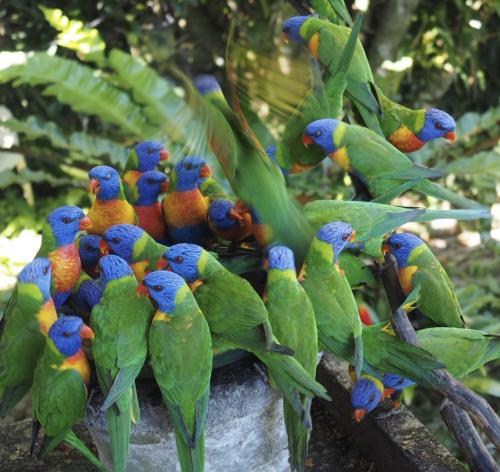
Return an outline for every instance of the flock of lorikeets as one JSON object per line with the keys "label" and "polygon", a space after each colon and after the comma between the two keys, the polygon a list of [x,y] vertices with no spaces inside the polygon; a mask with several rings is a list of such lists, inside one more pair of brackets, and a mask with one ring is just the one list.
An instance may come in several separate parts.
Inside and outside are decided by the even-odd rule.
{"label": "flock of lorikeets", "polygon": [[[389,396],[396,404],[401,390],[413,383],[433,388],[441,381],[434,371],[445,367],[459,378],[500,356],[500,337],[466,328],[452,283],[441,265],[423,241],[410,233],[390,233],[406,221],[428,221],[438,218],[472,219],[488,217],[488,212],[476,204],[428,180],[442,174],[414,164],[405,154],[436,138],[455,139],[455,123],[449,115],[436,109],[410,110],[388,100],[375,85],[359,40],[351,48],[352,62],[331,76],[344,80],[344,88],[367,126],[375,124],[380,132],[319,115],[305,123],[294,138],[303,139],[304,161],[287,160],[287,143],[279,142],[266,154],[251,132],[227,103],[215,78],[203,75],[194,81],[199,93],[188,90],[207,118],[207,140],[224,170],[234,194],[214,178],[203,157],[189,154],[176,162],[169,178],[156,167],[170,156],[161,143],[151,140],[136,145],[122,174],[105,164],[89,170],[89,191],[96,197],[87,215],[77,206],[55,208],[46,218],[39,255],[22,270],[1,324],[0,355],[0,415],[5,416],[32,387],[33,397],[33,445],[41,426],[46,434],[39,453],[43,457],[63,441],[76,447],[101,470],[106,469],[71,430],[85,416],[91,357],[99,386],[105,397],[101,408],[107,413],[114,472],[126,470],[131,423],[141,420],[135,381],[148,360],[175,428],[178,456],[182,471],[204,470],[204,428],[214,356],[240,349],[253,354],[266,366],[271,385],[282,392],[292,471],[304,471],[311,426],[310,406],[314,395],[329,399],[326,389],[315,380],[318,351],[327,351],[351,363],[354,383],[352,401],[356,422]],[[380,259],[385,251],[395,256],[408,312],[418,307],[418,347],[396,338],[388,323],[362,324],[351,287],[358,284],[358,273],[367,258]],[[314,201],[300,209],[286,193],[286,174],[317,165],[327,155],[359,181],[375,202],[349,201]],[[346,61],[342,51],[348,48],[352,30],[317,18],[297,17],[285,21],[283,31],[291,38],[306,45],[326,68]],[[382,204],[409,189],[449,200],[463,209],[445,211],[403,208]],[[265,288],[259,292],[244,278],[249,266],[233,264],[230,256],[256,258],[259,273],[266,273]]]}

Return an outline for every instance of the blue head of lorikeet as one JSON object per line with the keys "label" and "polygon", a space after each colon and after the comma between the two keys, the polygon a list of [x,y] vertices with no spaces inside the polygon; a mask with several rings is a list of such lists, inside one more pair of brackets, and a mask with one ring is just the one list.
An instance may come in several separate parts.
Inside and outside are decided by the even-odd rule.
{"label": "blue head of lorikeet", "polygon": [[285,41],[292,40],[300,44],[304,44],[306,43],[305,39],[300,36],[300,30],[304,22],[312,16],[296,16],[288,19],[284,21],[282,26],[282,30],[285,36]]}
{"label": "blue head of lorikeet", "polygon": [[433,108],[430,108],[425,111],[425,121],[421,130],[416,133],[419,139],[426,142],[442,137],[453,142],[456,138],[455,129],[456,131],[456,124],[454,119],[447,113],[441,110]]}
{"label": "blue head of lorikeet", "polygon": [[51,327],[49,331],[49,336],[54,343],[59,352],[65,356],[70,357],[76,354],[82,348],[82,339],[92,339],[94,336],[93,332],[90,327],[89,327],[83,323],[82,319],[76,316],[61,316]]}
{"label": "blue head of lorikeet", "polygon": [[202,74],[197,76],[194,80],[194,84],[197,89],[202,96],[205,96],[209,94],[222,94],[221,88],[217,80],[214,76],[206,74]]}
{"label": "blue head of lorikeet", "polygon": [[117,171],[113,167],[101,165],[103,166],[97,166],[91,169],[88,174],[90,179],[89,186],[89,191],[97,196],[98,199],[103,200],[112,200],[117,198],[119,194],[121,185],[121,180]]}
{"label": "blue head of lorikeet", "polygon": [[133,272],[125,260],[118,256],[114,255],[107,255],[100,259],[99,265],[100,271],[100,277],[104,287],[106,287],[109,282],[129,276],[133,276]]}
{"label": "blue head of lorikeet", "polygon": [[116,225],[110,228],[104,233],[101,244],[101,252],[105,253],[110,250],[115,255],[120,257],[128,263],[132,262],[135,243],[141,238],[144,233],[143,229],[137,226],[126,224],[119,224],[121,225]]}
{"label": "blue head of lorikeet", "polygon": [[397,374],[392,374],[384,373],[381,380],[386,390],[384,393],[386,395],[391,394],[395,391],[399,391],[404,389],[416,383]]}
{"label": "blue head of lorikeet", "polygon": [[101,238],[96,235],[85,235],[80,238],[78,242],[78,249],[81,262],[83,267],[93,267],[97,265],[99,261],[100,254],[99,250],[100,242]]}
{"label": "blue head of lorikeet", "polygon": [[356,422],[360,422],[366,414],[374,410],[383,398],[383,384],[377,379],[363,375],[355,384],[351,394],[351,403],[354,409],[354,418]]}
{"label": "blue head of lorikeet", "polygon": [[408,259],[414,249],[419,246],[425,243],[418,237],[409,233],[399,233],[391,236],[387,239],[384,245],[384,249],[394,255],[396,259],[399,269],[403,268],[407,266]]}
{"label": "blue head of lorikeet", "polygon": [[171,269],[189,282],[193,282],[200,278],[200,270],[198,266],[198,263],[203,250],[200,246],[187,243],[180,243],[170,247],[170,248],[163,256]]}
{"label": "blue head of lorikeet", "polygon": [[238,223],[242,218],[239,212],[235,208],[235,203],[224,199],[218,199],[213,201],[208,210],[208,216],[211,222],[216,229],[225,230],[231,229],[238,226]]}
{"label": "blue head of lorikeet", "polygon": [[321,119],[312,122],[306,126],[303,136],[303,145],[316,144],[321,147],[327,155],[336,151],[333,134],[340,122],[335,119]]}
{"label": "blue head of lorikeet", "polygon": [[161,143],[153,140],[147,140],[136,145],[135,148],[138,160],[138,172],[145,172],[154,170],[157,164],[161,161],[169,159],[169,154],[168,152]]}
{"label": "blue head of lorikeet", "polygon": [[336,263],[342,251],[348,246],[350,241],[354,239],[356,234],[351,225],[344,222],[336,221],[338,222],[331,222],[321,227],[317,234],[318,239],[333,246],[334,258],[333,263]]}
{"label": "blue head of lorikeet", "polygon": [[161,270],[152,272],[146,275],[142,283],[147,290],[150,296],[158,305],[160,311],[171,315],[174,311],[176,307],[175,299],[178,291],[185,286],[185,282],[183,278],[174,272],[164,271]]}
{"label": "blue head of lorikeet", "polygon": [[46,301],[50,296],[51,270],[51,263],[49,259],[42,257],[38,257],[26,265],[18,275],[18,282],[25,284],[36,284],[39,288],[43,295]]}
{"label": "blue head of lorikeet", "polygon": [[295,270],[295,266],[294,255],[292,250],[285,246],[274,246],[269,249],[268,254],[268,259],[269,269],[275,269],[283,271],[288,270]]}
{"label": "blue head of lorikeet", "polygon": [[136,183],[136,187],[138,192],[139,198],[133,203],[138,206],[144,206],[151,205],[157,202],[159,194],[167,191],[166,185],[168,185],[167,177],[164,173],[152,170],[145,172],[140,176]]}
{"label": "blue head of lorikeet", "polygon": [[205,178],[211,175],[211,171],[203,159],[197,156],[188,156],[180,161],[175,165],[176,185],[176,191],[188,191],[196,189],[200,178]]}
{"label": "blue head of lorikeet", "polygon": [[91,227],[91,223],[88,217],[86,217],[81,208],[74,206],[64,206],[56,209],[49,213],[47,220],[50,225],[58,246],[64,246],[73,243],[76,235],[80,230],[86,230]]}

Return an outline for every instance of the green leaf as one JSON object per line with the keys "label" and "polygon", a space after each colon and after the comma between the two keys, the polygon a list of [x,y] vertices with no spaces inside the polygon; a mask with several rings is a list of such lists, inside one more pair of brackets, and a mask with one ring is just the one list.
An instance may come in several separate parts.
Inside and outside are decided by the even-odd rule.
{"label": "green leaf", "polygon": [[32,85],[49,84],[44,91],[44,95],[54,96],[62,103],[69,105],[74,111],[98,116],[101,120],[117,125],[123,132],[128,134],[135,139],[145,139],[151,136],[155,130],[144,118],[141,108],[135,104],[127,94],[113,86],[103,77],[101,72],[80,64],[76,61],[49,55],[45,53],[20,53],[2,52],[0,56],[0,83],[15,80],[14,85],[28,84]]}
{"label": "green leaf", "polygon": [[95,158],[101,158],[108,155],[111,164],[124,167],[129,155],[130,151],[121,145],[110,140],[80,132],[75,132],[67,136],[58,127],[55,123],[48,121],[44,121],[35,116],[31,116],[23,121],[15,119],[11,119],[1,122],[2,125],[12,130],[25,135],[28,139],[33,140],[41,138],[47,138],[54,147],[67,150],[80,156],[80,160],[90,157]]}

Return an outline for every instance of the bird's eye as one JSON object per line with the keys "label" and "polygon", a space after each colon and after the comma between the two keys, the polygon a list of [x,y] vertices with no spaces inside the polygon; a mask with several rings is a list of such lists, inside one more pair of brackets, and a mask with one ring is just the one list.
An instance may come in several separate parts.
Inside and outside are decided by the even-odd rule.
{"label": "bird's eye", "polygon": [[399,249],[401,249],[402,245],[400,243],[396,243],[392,246],[394,246],[394,248],[398,250]]}
{"label": "bird's eye", "polygon": [[347,234],[342,235],[342,239],[343,241],[347,241],[349,237],[349,234],[345,233]]}
{"label": "bird's eye", "polygon": [[47,275],[49,271],[50,266],[51,265],[47,266],[43,269],[43,275]]}
{"label": "bird's eye", "polygon": [[189,163],[186,163],[184,166],[186,170],[191,170],[193,168],[193,164]]}
{"label": "bird's eye", "polygon": [[111,242],[115,244],[119,244],[121,241],[121,239],[117,237],[115,237],[111,239]]}
{"label": "bird's eye", "polygon": [[402,385],[404,382],[404,378],[400,378],[398,382],[397,381],[397,385]]}
{"label": "bird's eye", "polygon": [[161,292],[163,289],[164,288],[160,285],[156,285],[152,287],[153,290],[157,292]]}
{"label": "bird's eye", "polygon": [[316,138],[317,136],[318,138],[322,136],[323,133],[322,130],[317,130],[317,132],[316,130],[314,134]]}
{"label": "bird's eye", "polygon": [[103,178],[107,181],[109,181],[111,178],[112,177],[111,174],[108,174]]}
{"label": "bird's eye", "polygon": [[69,338],[71,335],[72,334],[66,331],[65,331],[63,332],[62,333],[62,337],[67,338]]}
{"label": "bird's eye", "polygon": [[177,256],[174,258],[174,262],[179,264],[183,263],[184,259],[184,257],[182,256]]}
{"label": "bird's eye", "polygon": [[283,32],[287,34],[290,32],[290,28],[291,27],[287,26],[283,28]]}
{"label": "bird's eye", "polygon": [[154,148],[147,148],[147,150],[146,151],[148,155],[151,155],[155,153],[156,152]]}
{"label": "bird's eye", "polygon": [[441,123],[437,122],[434,125],[435,129],[440,130],[442,130],[442,126]]}
{"label": "bird's eye", "polygon": [[155,182],[155,180],[151,178],[147,178],[149,179],[146,179],[146,183],[150,185],[154,184]]}
{"label": "bird's eye", "polygon": [[368,403],[371,403],[375,401],[375,395],[373,392],[370,396],[368,401],[370,402]]}
{"label": "bird's eye", "polygon": [[64,217],[63,219],[62,217],[62,221],[64,224],[68,224],[73,220],[69,217]]}

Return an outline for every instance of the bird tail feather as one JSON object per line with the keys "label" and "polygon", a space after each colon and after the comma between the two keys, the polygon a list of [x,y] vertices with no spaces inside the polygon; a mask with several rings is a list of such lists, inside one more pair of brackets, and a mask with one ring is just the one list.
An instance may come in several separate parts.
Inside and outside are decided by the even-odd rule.
{"label": "bird tail feather", "polygon": [[482,209],[487,210],[487,208],[479,203],[458,194],[436,183],[424,179],[423,181],[419,182],[413,187],[415,191],[420,192],[438,199],[448,201],[452,204],[460,208],[469,209]]}
{"label": "bird tail feather", "polygon": [[126,470],[131,429],[132,413],[132,387],[128,391],[123,393],[116,403],[117,408],[110,408],[107,410],[108,426],[111,444],[113,467],[113,472],[125,472]]}
{"label": "bird tail feather", "polygon": [[[305,462],[308,451],[308,445],[310,434],[310,428],[306,427],[303,422],[297,416],[294,407],[288,403],[286,399],[284,399],[284,417],[288,438],[288,445],[290,457],[290,465],[293,472],[305,472]],[[303,409],[309,417],[309,424],[311,424],[310,413],[312,398],[310,397],[306,397],[302,402]]]}

